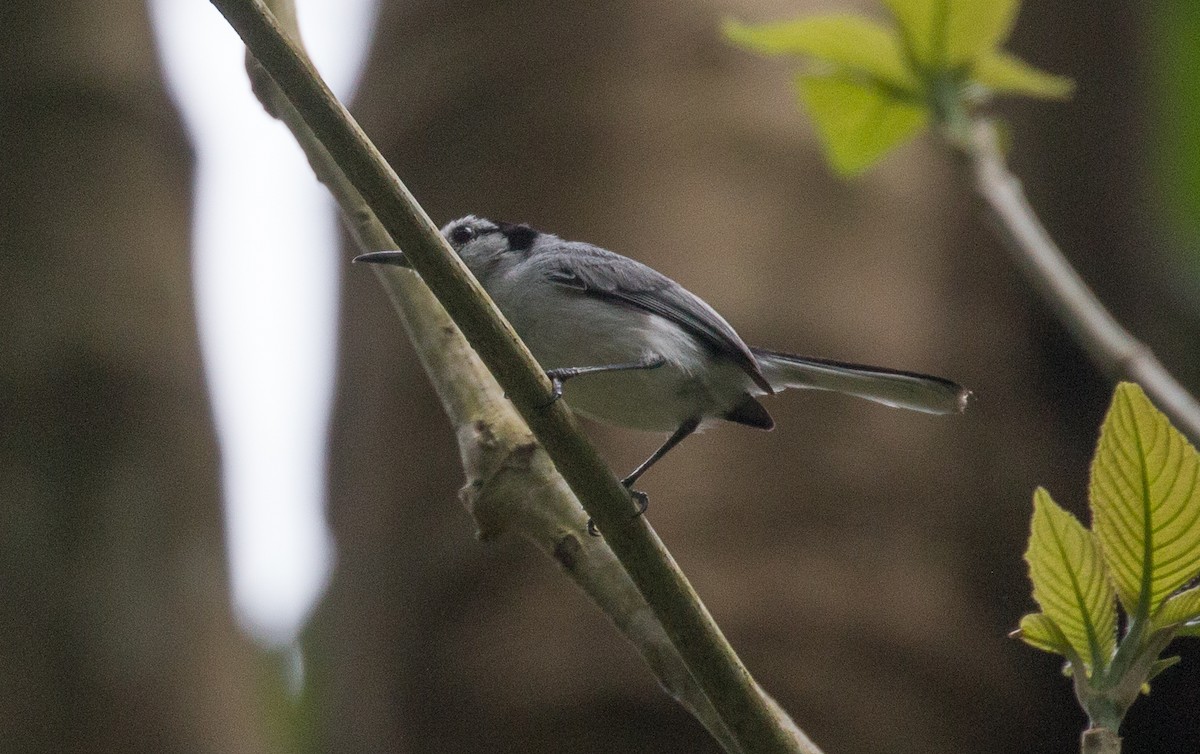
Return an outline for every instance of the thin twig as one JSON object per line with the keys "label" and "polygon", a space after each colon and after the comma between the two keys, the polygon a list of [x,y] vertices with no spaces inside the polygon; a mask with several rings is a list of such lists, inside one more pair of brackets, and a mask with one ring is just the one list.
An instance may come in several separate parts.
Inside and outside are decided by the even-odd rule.
{"label": "thin twig", "polygon": [[[289,115],[299,114],[303,126],[321,145],[308,153],[319,176],[328,182],[348,182],[361,202],[350,206],[349,223],[361,242],[386,242],[385,248],[403,247],[417,271],[469,340],[534,433],[573,492],[606,535],[606,541],[643,596],[708,703],[720,718],[718,727],[704,721],[728,750],[747,752],[797,752],[819,754],[819,750],[754,682],[644,517],[631,520],[633,505],[624,489],[586,441],[562,401],[551,402],[549,384],[540,368],[413,198],[266,7],[260,0],[212,0],[289,100],[295,112],[285,114],[279,101],[267,106],[289,122]],[[576,511],[573,522],[554,534],[552,554],[569,570],[587,548],[575,549],[583,541],[578,535],[583,516]],[[398,307],[408,306],[415,277],[396,271],[383,278]],[[517,448],[507,451],[502,462],[472,478],[487,482],[511,467],[509,459],[520,456]],[[443,387],[459,392],[442,396],[449,411],[456,400],[475,400],[474,388]],[[526,443],[526,464],[534,467],[539,452],[534,444]],[[474,437],[462,447],[485,448],[488,443]],[[475,422],[467,425],[479,431],[496,426]],[[590,547],[591,553],[605,553],[608,548]]]}
{"label": "thin twig", "polygon": [[1193,444],[1200,445],[1200,404],[1161,364],[1148,347],[1132,336],[1108,311],[1066,259],[1046,230],[1026,198],[1019,180],[1011,173],[998,146],[995,126],[985,118],[973,123],[967,139],[960,145],[966,152],[974,172],[977,188],[996,217],[1019,266],[1099,367],[1117,379],[1127,379],[1138,383],[1180,431],[1187,435]]}
{"label": "thin twig", "polygon": [[1121,739],[1116,732],[1106,728],[1089,728],[1082,733],[1080,741],[1080,748],[1081,754],[1121,754]]}

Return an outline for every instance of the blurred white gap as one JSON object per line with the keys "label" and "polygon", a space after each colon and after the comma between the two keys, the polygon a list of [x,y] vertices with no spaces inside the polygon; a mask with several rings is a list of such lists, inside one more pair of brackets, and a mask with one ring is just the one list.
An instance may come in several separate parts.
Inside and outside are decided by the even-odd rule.
{"label": "blurred white gap", "polygon": [[[341,273],[333,205],[284,126],[267,116],[251,93],[243,65],[244,45],[207,0],[151,0],[150,7],[167,84],[184,120],[197,157],[193,241],[195,292],[201,343],[222,456],[226,528],[235,612],[242,627],[259,641],[271,646],[292,644],[330,577],[334,545],[325,518],[326,439],[333,384],[338,280]],[[378,0],[297,0],[302,33],[316,65],[345,102],[363,68]]]}

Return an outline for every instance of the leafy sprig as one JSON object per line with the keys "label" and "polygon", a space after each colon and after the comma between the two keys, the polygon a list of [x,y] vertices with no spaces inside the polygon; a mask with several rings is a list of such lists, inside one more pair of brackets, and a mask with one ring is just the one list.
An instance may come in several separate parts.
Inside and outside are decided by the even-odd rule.
{"label": "leafy sprig", "polygon": [[724,34],[734,43],[762,53],[797,55],[809,60],[810,66],[796,77],[797,96],[813,118],[830,162],[839,173],[853,175],[863,172],[895,148],[917,136],[932,123],[963,131],[969,110],[999,94],[1058,99],[1068,97],[1073,87],[1071,80],[1039,70],[1001,48],[1011,34],[1019,6],[1019,0],[883,0],[894,23],[886,24],[858,14],[833,14],[759,26],[727,21]]}
{"label": "leafy sprig", "polygon": [[[1153,677],[1180,660],[1158,656],[1177,636],[1200,635],[1200,588],[1195,583],[1200,574],[1200,455],[1134,383],[1119,384],[1103,426],[1092,465],[1089,495],[1093,523],[1090,531],[1039,487],[1034,496],[1034,513],[1026,559],[1039,612],[1024,616],[1015,635],[1036,648],[1063,655],[1078,697],[1094,726],[1116,731],[1127,710]],[[1118,632],[1118,603],[1125,618],[1123,630]]]}

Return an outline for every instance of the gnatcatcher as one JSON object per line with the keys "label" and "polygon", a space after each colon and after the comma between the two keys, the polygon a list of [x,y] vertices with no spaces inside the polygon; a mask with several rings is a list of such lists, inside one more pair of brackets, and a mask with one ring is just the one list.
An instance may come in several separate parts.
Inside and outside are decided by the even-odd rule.
{"label": "gnatcatcher", "polygon": [[[796,387],[845,393],[890,406],[937,414],[963,411],[970,393],[952,381],[924,374],[793,355],[749,347],[713,308],[677,283],[642,263],[587,243],[566,241],[523,224],[495,222],[471,215],[448,223],[441,231],[543,367],[554,384],[556,397],[561,395],[573,410],[594,420],[644,430],[672,433],[665,443],[623,480],[644,511],[647,497],[631,487],[640,476],[691,433],[721,419],[770,431],[775,423],[756,397]],[[381,251],[362,254],[353,261],[411,266],[401,251]]]}

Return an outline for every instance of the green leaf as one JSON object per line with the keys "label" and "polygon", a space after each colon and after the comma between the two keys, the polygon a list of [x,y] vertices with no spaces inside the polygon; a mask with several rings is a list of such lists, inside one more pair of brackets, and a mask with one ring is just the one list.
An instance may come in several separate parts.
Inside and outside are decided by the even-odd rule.
{"label": "green leaf", "polygon": [[1118,387],[1103,425],[1091,472],[1090,494],[1094,525],[1109,572],[1125,610],[1136,621],[1153,615],[1163,601],[1200,572],[1200,455],[1151,403],[1139,386],[1122,382]]}
{"label": "green leaf", "polygon": [[920,66],[937,71],[947,70],[966,64],[984,54],[996,50],[1010,35],[1019,7],[1019,0],[883,0],[900,25],[911,55]]}
{"label": "green leaf", "polygon": [[1196,587],[1175,595],[1164,602],[1154,615],[1152,620],[1154,628],[1163,628],[1187,622],[1200,617],[1200,587]]}
{"label": "green leaf", "polygon": [[1149,695],[1151,690],[1150,682],[1165,670],[1181,661],[1181,656],[1176,655],[1166,658],[1159,659],[1153,662],[1148,671],[1145,682],[1140,687],[1140,693],[1144,695]]}
{"label": "green leaf", "polygon": [[1018,631],[1014,632],[1013,636],[1038,649],[1064,656],[1068,654],[1069,643],[1060,628],[1055,624],[1053,620],[1043,613],[1032,613],[1023,616],[1020,622]]}
{"label": "green leaf", "polygon": [[895,31],[884,27],[863,16],[840,14],[813,17],[792,21],[752,26],[730,20],[724,24],[724,33],[728,39],[745,48],[768,54],[791,54],[811,57],[911,92],[919,92],[920,84],[907,65],[900,40]]}
{"label": "green leaf", "polygon": [[1159,675],[1165,670],[1181,661],[1181,656],[1178,655],[1156,660],[1151,666],[1148,672],[1146,680],[1149,682]]}
{"label": "green leaf", "polygon": [[873,165],[888,152],[918,134],[929,122],[929,112],[922,104],[903,101],[877,85],[840,76],[802,76],[796,81],[800,97],[813,118],[829,159],[836,171],[844,175],[857,175]]}
{"label": "green leaf", "polygon": [[1089,669],[1106,667],[1116,648],[1116,618],[1114,594],[1093,536],[1076,518],[1055,503],[1045,489],[1039,487],[1034,494],[1034,508],[1029,545],[1025,557],[1029,567],[1034,599],[1063,634],[1071,646]]}
{"label": "green leaf", "polygon": [[1067,99],[1074,91],[1074,82],[1069,78],[1044,72],[1013,56],[1001,51],[992,51],[981,56],[974,64],[971,77],[976,82],[997,93],[1022,95],[1046,99]]}
{"label": "green leaf", "polygon": [[1177,630],[1176,636],[1183,637],[1200,637],[1200,621],[1190,622]]}

